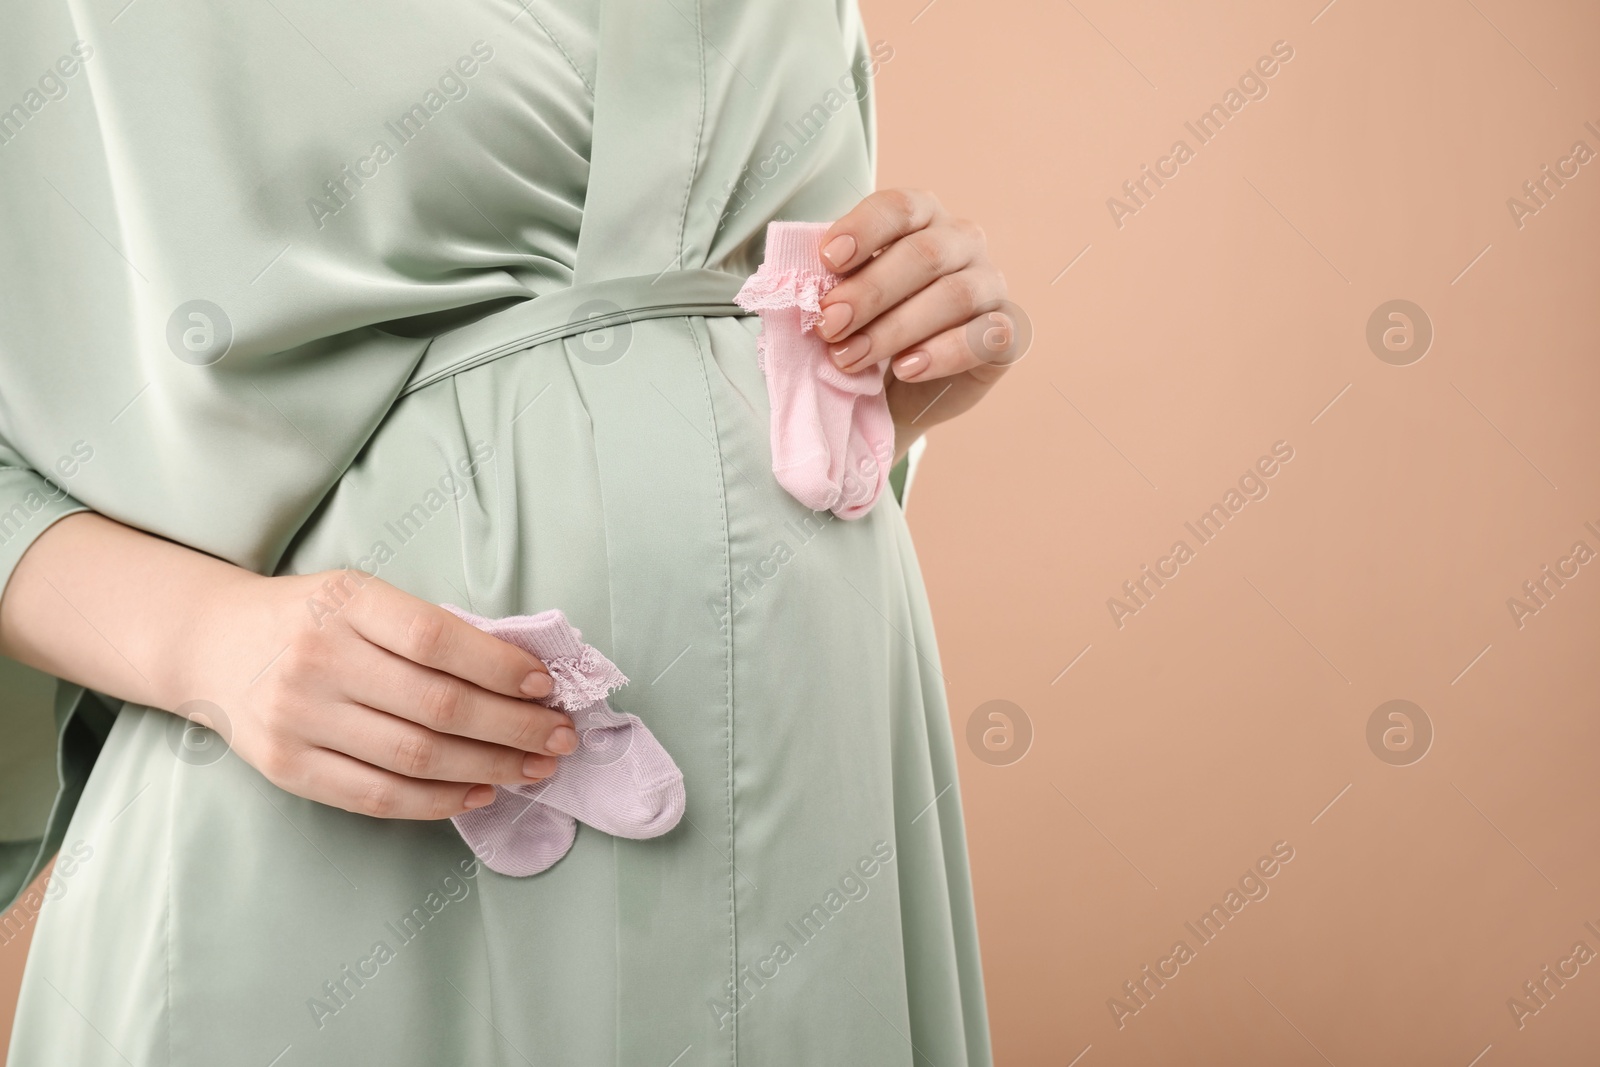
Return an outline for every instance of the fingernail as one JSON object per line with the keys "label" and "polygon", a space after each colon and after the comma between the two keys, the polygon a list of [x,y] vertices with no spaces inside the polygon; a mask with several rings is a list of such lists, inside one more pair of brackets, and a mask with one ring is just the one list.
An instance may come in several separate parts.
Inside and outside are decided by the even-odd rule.
{"label": "fingernail", "polygon": [[534,698],[541,698],[547,696],[551,693],[553,686],[552,680],[547,673],[536,671],[528,674],[521,684],[520,690],[524,695]]}
{"label": "fingernail", "polygon": [[822,254],[835,269],[840,268],[851,259],[856,249],[856,240],[851,236],[847,234],[833,238],[822,250]]}
{"label": "fingernail", "polygon": [[832,336],[836,335],[848,326],[853,317],[853,309],[848,303],[836,303],[831,305],[823,311],[821,326],[821,332],[826,336]]}
{"label": "fingernail", "polygon": [[578,746],[578,736],[574,730],[566,726],[559,726],[550,733],[546,747],[552,752],[558,755],[566,755],[576,750]]}
{"label": "fingernail", "polygon": [[837,367],[844,368],[850,366],[862,359],[870,350],[871,344],[870,336],[864,334],[858,334],[845,343],[831,347],[830,354]]}
{"label": "fingernail", "polygon": [[920,372],[927,367],[930,361],[928,355],[922,352],[916,352],[907,355],[895,361],[893,365],[894,372],[898,378],[905,380]]}
{"label": "fingernail", "polygon": [[487,785],[477,785],[469,789],[464,801],[465,807],[469,809],[476,809],[487,805],[495,799],[495,790],[493,786]]}
{"label": "fingernail", "polygon": [[548,762],[548,758],[537,754],[529,754],[525,756],[522,768],[522,775],[529,779],[540,779],[548,776],[551,772],[551,768]]}

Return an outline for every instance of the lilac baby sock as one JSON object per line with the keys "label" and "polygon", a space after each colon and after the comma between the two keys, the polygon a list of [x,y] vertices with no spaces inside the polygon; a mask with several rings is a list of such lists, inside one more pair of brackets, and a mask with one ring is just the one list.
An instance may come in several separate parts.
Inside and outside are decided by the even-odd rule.
{"label": "lilac baby sock", "polygon": [[496,787],[496,798],[490,804],[455,817],[452,821],[477,856],[491,869],[507,875],[530,875],[545,870],[564,855],[575,839],[575,820],[616,836],[638,839],[656,837],[675,827],[684,812],[685,795],[681,771],[638,717],[613,710],[604,698],[628,680],[602,653],[585,643],[560,610],[488,620],[451,605],[442,605],[463,620],[538,657],[550,670],[554,690],[544,703],[569,715],[581,742],[575,753],[559,758],[555,773],[538,783]]}
{"label": "lilac baby sock", "polygon": [[820,298],[841,280],[821,260],[819,245],[829,223],[771,222],[768,227],[764,262],[734,297],[739,306],[759,313],[764,327],[758,340],[758,354],[767,381],[771,410],[770,436],[775,478],[800,502],[814,510],[830,510],[843,519],[857,518],[869,511],[887,484],[895,433],[884,389],[882,362],[859,373],[844,373],[831,361],[827,345],[813,330],[821,321]]}
{"label": "lilac baby sock", "polygon": [[488,805],[453,817],[452,822],[477,857],[492,870],[508,876],[525,876],[539,873],[551,866],[571,848],[576,836],[576,819],[523,794],[524,786],[496,786],[496,799]]}

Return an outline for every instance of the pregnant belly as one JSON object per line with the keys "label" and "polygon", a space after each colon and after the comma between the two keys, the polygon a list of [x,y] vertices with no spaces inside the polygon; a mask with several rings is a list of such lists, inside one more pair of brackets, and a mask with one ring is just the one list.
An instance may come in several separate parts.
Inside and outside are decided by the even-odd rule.
{"label": "pregnant belly", "polygon": [[[430,601],[454,603],[490,617],[561,607],[591,642],[650,678],[686,656],[752,652],[750,642],[792,644],[799,633],[822,633],[860,612],[879,612],[899,575],[898,505],[886,496],[868,517],[848,522],[801,506],[771,476],[766,387],[755,357],[755,318],[667,318],[632,323],[624,344],[597,352],[584,336],[543,343],[448,377],[400,400],[286,556],[281,570],[292,574],[353,566]],[[340,610],[348,593],[331,584],[306,607],[318,619]]]}

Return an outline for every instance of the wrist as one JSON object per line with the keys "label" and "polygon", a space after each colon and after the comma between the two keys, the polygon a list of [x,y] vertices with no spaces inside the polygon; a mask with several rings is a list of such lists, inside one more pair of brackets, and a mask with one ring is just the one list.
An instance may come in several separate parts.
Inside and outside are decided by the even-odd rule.
{"label": "wrist", "polygon": [[241,568],[225,565],[210,569],[192,588],[191,610],[183,612],[181,620],[162,645],[157,685],[160,701],[156,706],[172,711],[197,698],[217,701],[240,681],[228,677],[235,658],[227,647],[227,639],[239,631],[253,587],[270,579]]}

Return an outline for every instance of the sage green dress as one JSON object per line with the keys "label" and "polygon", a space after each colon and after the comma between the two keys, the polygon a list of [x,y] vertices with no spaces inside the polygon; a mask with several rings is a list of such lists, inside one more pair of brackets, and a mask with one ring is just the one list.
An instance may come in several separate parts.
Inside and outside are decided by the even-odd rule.
{"label": "sage green dress", "polygon": [[[35,925],[9,1060],[13,1065],[436,1065],[988,1064],[989,1041],[951,731],[926,593],[898,498],[849,523],[799,506],[771,477],[766,386],[754,357],[759,324],[729,300],[760,260],[767,221],[835,219],[874,187],[871,77],[893,49],[869,42],[853,0],[437,0],[364,4],[38,1],[8,12],[0,63],[18,103],[0,123],[0,583],[50,522],[84,507],[266,574],[359,566],[418,596],[493,616],[559,607],[632,678],[615,703],[643,718],[685,773],[687,816],[665,837],[628,842],[582,826],[570,853],[543,875],[511,879],[482,868],[448,822],[378,821],[302,800],[267,783],[213,732],[4,664],[0,681],[0,943]],[[59,849],[49,889],[17,898]]]}

